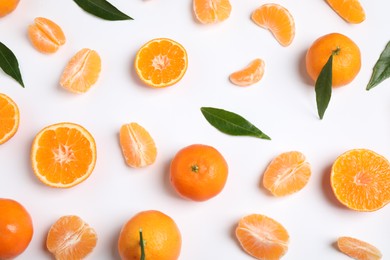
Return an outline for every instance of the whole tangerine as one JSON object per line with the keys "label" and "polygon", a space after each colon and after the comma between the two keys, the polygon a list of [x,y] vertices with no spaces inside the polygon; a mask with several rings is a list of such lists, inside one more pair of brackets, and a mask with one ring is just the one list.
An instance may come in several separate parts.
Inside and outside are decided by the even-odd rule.
{"label": "whole tangerine", "polygon": [[10,199],[0,198],[0,259],[10,259],[14,258],[23,253],[28,246],[32,238],[33,234],[33,227],[32,220],[29,213],[27,211],[20,203],[14,200]]}
{"label": "whole tangerine", "polygon": [[6,16],[7,15],[13,11],[15,10],[19,3],[19,0],[1,0],[0,3],[0,17]]}
{"label": "whole tangerine", "polygon": [[361,56],[359,47],[348,37],[339,33],[330,33],[319,38],[311,45],[306,54],[306,67],[308,75],[315,81],[316,81],[321,71],[331,55],[333,56],[332,69],[332,87],[338,87],[343,86],[351,82],[357,75],[361,67]]}
{"label": "whole tangerine", "polygon": [[220,193],[224,187],[228,176],[228,166],[226,161],[222,155],[218,150],[211,146],[200,144],[194,144],[181,149],[175,156],[171,162],[170,167],[170,181],[174,188],[182,197],[196,201],[205,201],[214,197]]}

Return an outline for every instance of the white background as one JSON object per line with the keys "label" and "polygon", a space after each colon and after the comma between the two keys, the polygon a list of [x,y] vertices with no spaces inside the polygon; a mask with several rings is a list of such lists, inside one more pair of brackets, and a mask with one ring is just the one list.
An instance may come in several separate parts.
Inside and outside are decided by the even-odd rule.
{"label": "white background", "polygon": [[[0,19],[0,40],[17,55],[26,88],[22,88],[12,79],[0,71],[0,92],[9,95],[19,106],[21,117],[19,130],[11,140],[0,146],[0,197],[12,198],[23,204],[32,216],[35,230],[32,242],[19,259],[50,259],[51,255],[45,250],[45,240],[49,228],[60,216],[73,214],[78,215],[95,228],[98,235],[98,245],[88,259],[118,259],[117,240],[122,225],[137,212],[149,209],[157,209],[171,216],[180,228],[183,241],[180,259],[188,260],[235,259],[252,259],[240,247],[233,232],[239,219],[248,214],[255,213],[264,214],[280,222],[290,233],[289,250],[283,259],[349,259],[335,248],[334,243],[339,236],[352,236],[371,243],[381,250],[385,259],[390,259],[390,205],[372,213],[356,212],[343,207],[335,200],[329,184],[329,171],[334,160],[345,151],[355,148],[369,148],[390,159],[390,79],[370,91],[365,90],[375,63],[390,38],[389,23],[390,2],[361,0],[368,18],[362,24],[352,25],[345,22],[323,0],[275,1],[289,9],[296,22],[296,37],[289,47],[281,47],[270,33],[254,24],[250,19],[251,11],[269,1],[231,0],[232,12],[229,19],[217,25],[201,25],[194,20],[191,0],[134,0],[130,1],[114,0],[109,1],[136,20],[132,21],[105,21],[87,14],[72,1],[21,0],[19,6],[12,14]],[[33,137],[45,126],[66,121],[81,124],[89,130],[97,142],[98,156],[96,168],[88,180],[70,189],[56,189],[45,186],[33,175],[29,157]],[[306,74],[304,62],[305,53],[312,42],[319,37],[330,32],[343,33],[355,41],[362,53],[362,70],[350,85],[335,90],[323,120],[318,120],[313,83]],[[169,163],[179,149],[194,143],[213,145],[223,154],[229,165],[229,177],[224,190],[216,197],[206,202],[194,202],[183,199],[176,194],[169,183]],[[133,61],[137,51],[145,42],[158,37],[169,37],[179,42],[187,49],[189,62],[187,73],[178,84],[164,89],[152,89],[142,85],[134,72]],[[291,150],[298,150],[304,153],[312,166],[312,176],[307,186],[296,194],[281,198],[272,197],[260,185],[263,172],[271,160],[279,154]],[[59,86],[59,78],[68,60],[83,47],[95,49],[102,58],[102,71],[96,85],[85,94],[78,95],[67,92]],[[137,121],[150,132],[158,147],[158,158],[152,166],[142,169],[133,169],[126,166],[120,150],[118,135],[121,124]],[[207,123],[199,110],[203,105],[226,109],[242,115],[271,137],[272,141],[246,137],[232,137],[219,132]],[[66,34],[67,42],[57,53],[50,55],[41,54],[33,48],[27,37],[27,28],[37,16],[49,18],[59,24]],[[256,58],[262,58],[266,63],[264,78],[253,86],[241,88],[231,84],[228,79],[230,73],[243,67]]]}

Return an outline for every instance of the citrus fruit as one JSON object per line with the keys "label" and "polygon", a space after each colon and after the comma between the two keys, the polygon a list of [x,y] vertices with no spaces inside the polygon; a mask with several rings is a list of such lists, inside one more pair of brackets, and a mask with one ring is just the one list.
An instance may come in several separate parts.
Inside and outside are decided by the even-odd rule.
{"label": "citrus fruit", "polygon": [[372,245],[368,243],[355,238],[349,237],[342,237],[338,238],[337,243],[339,250],[345,254],[355,259],[360,260],[378,260],[382,258],[382,254],[381,253],[377,248]]}
{"label": "citrus fruit", "polygon": [[19,111],[17,104],[9,97],[7,95],[0,93],[0,144],[3,144],[16,134],[17,131],[19,126],[19,122],[20,118]]}
{"label": "citrus fruit", "polygon": [[350,23],[356,24],[360,23],[364,21],[366,17],[365,12],[362,6],[358,0],[342,0],[344,1],[336,0],[326,0],[330,7],[341,17],[346,21]]}
{"label": "citrus fruit", "polygon": [[348,37],[339,33],[330,33],[319,38],[311,45],[306,54],[306,67],[308,75],[312,78],[313,81],[316,81],[321,71],[331,55],[333,55],[332,70],[332,87],[338,87],[343,86],[351,82],[356,76],[360,70],[361,66],[361,56],[359,47]]}
{"label": "citrus fruit", "polygon": [[288,249],[289,235],[286,229],[278,222],[273,219],[261,214],[252,214],[244,217],[239,221],[235,231],[236,237],[244,250],[246,252],[257,259],[266,260],[280,259],[284,255],[285,255]]}
{"label": "citrus fruit", "polygon": [[32,238],[33,234],[33,225],[32,220],[30,215],[24,207],[18,202],[12,199],[0,198],[0,259],[10,259],[14,258],[23,253],[28,246]]}
{"label": "citrus fruit", "polygon": [[270,31],[274,36],[279,43],[283,46],[287,46],[291,44],[294,38],[295,34],[295,23],[293,17],[288,10],[284,7],[278,4],[271,3],[269,4],[265,4],[256,9],[252,13],[251,18],[257,25]]}
{"label": "citrus fruit", "polygon": [[80,183],[89,177],[93,170],[96,162],[96,145],[93,136],[83,127],[77,124],[67,123],[59,123],[48,126],[43,129],[36,135],[32,145],[31,154],[32,167],[35,174],[44,184],[54,187],[63,188],[68,188]]}
{"label": "citrus fruit", "polygon": [[264,173],[263,178],[263,184],[266,189],[270,191],[273,195],[278,196],[283,196],[287,195],[292,194],[299,191],[306,186],[310,178],[311,174],[311,169],[310,165],[306,160],[305,156],[301,152],[295,151],[289,151],[291,152],[286,152],[279,155],[271,161]]}
{"label": "citrus fruit", "polygon": [[2,17],[10,13],[15,10],[19,3],[19,0],[1,0],[0,3],[0,17]]}
{"label": "citrus fruit", "polygon": [[193,0],[193,9],[195,16],[200,23],[207,24],[221,22],[229,18],[232,8],[229,0]]}
{"label": "citrus fruit", "polygon": [[263,60],[259,59],[255,59],[246,67],[231,74],[229,78],[232,83],[239,86],[249,86],[254,84],[260,81],[263,76],[264,72],[264,68],[265,64]]}
{"label": "citrus fruit", "polygon": [[147,259],[160,260],[175,260],[179,258],[181,247],[181,234],[176,224],[172,218],[162,212],[154,210],[149,210],[140,212],[134,216],[124,224],[120,232],[118,243],[118,248],[119,254],[122,260],[126,260],[141,259],[140,231],[142,231],[144,244],[145,258]]}
{"label": "citrus fruit", "polygon": [[128,165],[135,168],[145,167],[154,163],[156,159],[157,153],[157,149],[154,141],[147,130],[140,125],[133,122],[134,123],[125,124],[121,126],[120,133],[120,143],[125,160]]}
{"label": "citrus fruit", "polygon": [[43,53],[53,53],[57,51],[61,45],[64,45],[66,40],[65,36],[62,30],[59,25],[50,20],[46,18],[40,17],[34,18],[34,24],[30,25],[28,29],[28,35],[31,42],[34,47],[39,51]]}
{"label": "citrus fruit", "polygon": [[135,63],[135,69],[137,74],[141,80],[143,82],[147,85],[154,88],[161,88],[173,85],[181,80],[187,69],[187,65],[188,61],[187,57],[187,53],[183,46],[177,42],[173,40],[165,38],[158,38],[150,41],[143,45],[136,54]]}
{"label": "citrus fruit", "polygon": [[64,216],[60,218],[50,227],[46,241],[46,246],[49,252],[53,254],[57,260],[79,259],[83,259],[93,251],[97,243],[97,235],[94,229],[91,227],[78,216],[70,215],[68,216]]}
{"label": "citrus fruit", "polygon": [[386,158],[368,149],[353,149],[344,153],[337,158],[333,164],[331,172],[331,186],[336,197],[342,204],[351,209],[359,211],[374,211],[379,209],[386,205],[390,200],[390,163]]}
{"label": "citrus fruit", "polygon": [[75,54],[68,63],[65,68],[62,74],[60,81],[60,85],[66,89],[72,92],[77,93],[85,93],[95,84],[98,79],[101,69],[101,60],[99,55],[96,51],[86,48],[84,48]]}
{"label": "citrus fruit", "polygon": [[222,155],[218,150],[211,146],[199,144],[194,144],[181,149],[174,157],[170,165],[170,180],[173,187],[179,194],[185,198],[197,201],[204,201],[216,196],[221,192],[225,185],[228,175],[228,167],[227,163]]}

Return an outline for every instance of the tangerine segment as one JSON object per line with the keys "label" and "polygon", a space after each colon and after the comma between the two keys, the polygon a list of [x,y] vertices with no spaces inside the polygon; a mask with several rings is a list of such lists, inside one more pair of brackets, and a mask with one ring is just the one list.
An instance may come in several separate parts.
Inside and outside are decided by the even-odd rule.
{"label": "tangerine segment", "polygon": [[144,167],[152,164],[155,162],[157,154],[157,149],[155,143],[153,139],[150,135],[147,130],[138,124],[133,122],[133,123],[123,125],[120,130],[120,142],[123,154],[126,162],[129,166],[137,168]]}
{"label": "tangerine segment", "polygon": [[279,43],[283,46],[287,46],[291,44],[294,38],[295,34],[295,23],[293,17],[287,9],[280,5],[271,3],[272,4],[265,4],[258,8],[252,12],[251,19],[259,26],[269,30],[274,36]]}
{"label": "tangerine segment", "polygon": [[326,0],[330,7],[341,17],[346,21],[350,23],[356,24],[360,23],[364,21],[366,17],[365,12],[362,6],[358,0],[342,0],[344,1],[336,0]]}
{"label": "tangerine segment", "polygon": [[264,173],[263,180],[263,184],[266,189],[270,191],[273,195],[278,196],[283,196],[291,194],[299,191],[306,186],[310,178],[311,174],[311,169],[310,165],[306,160],[305,156],[301,152],[295,151],[290,152],[282,153],[272,160]]}
{"label": "tangerine segment", "polygon": [[249,86],[254,84],[260,81],[263,77],[265,64],[263,60],[259,59],[255,59],[246,67],[245,68],[235,72],[231,74],[229,78],[232,83],[239,86]]}
{"label": "tangerine segment", "polygon": [[207,24],[221,22],[229,18],[232,8],[229,0],[193,0],[193,7],[194,13],[198,21],[204,24]]}
{"label": "tangerine segment", "polygon": [[28,31],[28,35],[30,40],[35,48],[39,51],[43,53],[53,53],[57,51],[61,45],[65,44],[66,40],[65,36],[61,28],[57,24],[50,20],[42,17],[34,18],[34,24],[29,26]]}
{"label": "tangerine segment", "polygon": [[334,193],[337,199],[348,208],[359,211],[374,211],[379,209],[386,205],[390,200],[390,163],[386,158],[370,150],[364,149],[354,149],[344,153],[337,158],[332,167],[331,174],[331,185]]}
{"label": "tangerine segment", "polygon": [[60,81],[60,85],[66,89],[72,92],[77,93],[85,93],[95,84],[98,79],[101,69],[101,60],[99,55],[96,51],[86,48],[84,48],[75,54],[70,60],[62,74]]}
{"label": "tangerine segment", "polygon": [[96,146],[94,138],[86,129],[79,125],[72,123],[58,123],[47,127],[41,130],[36,136],[33,142],[31,153],[31,158],[33,171],[40,181],[49,186],[60,188],[68,188],[80,183],[90,176],[95,166],[96,160]]}
{"label": "tangerine segment", "polygon": [[17,130],[18,130],[20,118],[18,106],[17,105],[11,98],[4,94],[0,93],[0,144],[3,144],[16,134]]}
{"label": "tangerine segment", "polygon": [[137,53],[135,60],[135,69],[140,79],[147,85],[156,88],[160,88],[170,86],[181,80],[187,69],[188,60],[186,51],[182,45],[170,39],[164,38],[158,38],[150,41],[141,47]]}
{"label": "tangerine segment", "polygon": [[84,259],[87,255],[91,253],[95,247],[97,243],[97,235],[93,228],[91,227],[78,216],[63,216],[54,223],[51,227],[48,233],[46,242],[46,246],[49,252],[53,254],[57,260],[78,259]]}
{"label": "tangerine segment", "polygon": [[368,243],[351,237],[342,237],[338,238],[337,243],[339,250],[345,254],[355,259],[362,260],[378,260],[382,258],[382,255],[379,249]]}
{"label": "tangerine segment", "polygon": [[243,249],[249,254],[257,259],[266,260],[280,259],[284,255],[285,255],[288,249],[289,235],[286,229],[279,223],[273,219],[263,215],[257,214],[252,214],[242,218],[239,222],[235,232],[237,238]]}

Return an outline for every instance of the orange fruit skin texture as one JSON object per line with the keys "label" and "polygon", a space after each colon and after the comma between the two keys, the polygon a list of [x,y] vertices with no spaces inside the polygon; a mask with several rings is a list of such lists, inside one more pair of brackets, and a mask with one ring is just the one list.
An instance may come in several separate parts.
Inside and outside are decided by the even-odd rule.
{"label": "orange fruit skin texture", "polygon": [[372,245],[368,243],[355,238],[349,237],[342,237],[338,238],[337,243],[339,250],[345,254],[355,259],[362,260],[378,260],[382,258],[382,253],[377,248]]}
{"label": "orange fruit skin texture", "polygon": [[172,218],[162,212],[154,210],[149,210],[140,212],[131,218],[121,229],[118,241],[118,251],[122,260],[139,260],[141,256],[140,238],[139,231],[142,230],[144,245],[146,259],[161,260],[175,260],[179,258],[182,243],[181,234],[178,227]]}
{"label": "orange fruit skin texture", "polygon": [[14,200],[10,199],[0,198],[0,259],[12,259],[18,256],[23,253],[28,246],[32,238],[33,234],[33,225],[32,220],[30,215],[24,207],[18,202]]}
{"label": "orange fruit skin texture", "polygon": [[162,88],[174,85],[181,80],[187,70],[188,62],[187,52],[183,46],[176,41],[166,38],[155,38],[143,45],[139,50],[136,55],[134,66],[137,74],[142,82],[148,86],[155,88]]}
{"label": "orange fruit skin texture", "polygon": [[366,17],[365,12],[362,6],[358,0],[342,0],[344,1],[336,0],[326,0],[330,7],[341,17],[346,21],[353,24],[357,24],[362,22],[364,21]]}
{"label": "orange fruit skin texture", "polygon": [[157,149],[155,143],[153,139],[147,130],[140,125],[133,122],[133,123],[122,125],[120,132],[120,143],[125,160],[127,164],[131,167],[138,168],[145,167],[154,163],[156,159],[157,155]]}
{"label": "orange fruit skin texture", "polygon": [[263,186],[268,190],[275,196],[284,196],[292,194],[297,192],[304,188],[308,182],[310,178],[311,174],[311,169],[310,165],[306,160],[305,156],[301,153],[297,151],[292,151],[290,152],[282,153],[272,160],[265,171],[263,177]]}
{"label": "orange fruit skin texture", "polygon": [[19,3],[19,0],[1,0],[0,3],[0,17],[3,17],[7,15],[13,11],[15,10]]}
{"label": "orange fruit skin texture", "polygon": [[390,200],[390,163],[386,158],[368,149],[355,149],[346,152],[338,157],[333,164],[331,172],[331,186],[336,197],[342,204],[351,209],[358,211],[375,211],[385,206]]}
{"label": "orange fruit skin texture", "polygon": [[182,197],[196,201],[206,201],[218,195],[223,189],[227,180],[228,174],[228,165],[221,153],[211,146],[199,144],[194,144],[181,149],[175,156],[171,162],[170,167],[170,180],[173,187]]}
{"label": "orange fruit skin texture", "polygon": [[229,18],[232,8],[229,0],[193,0],[193,8],[195,16],[199,22],[205,24],[209,24],[221,22]]}
{"label": "orange fruit skin texture", "polygon": [[96,144],[92,135],[83,127],[77,124],[65,122],[51,125],[46,127],[39,132],[34,139],[31,151],[31,159],[33,171],[40,181],[49,186],[59,188],[70,188],[84,181],[91,175],[96,163]]}
{"label": "orange fruit skin texture", "polygon": [[238,86],[249,86],[254,84],[260,81],[263,77],[265,64],[263,60],[259,59],[255,59],[246,67],[238,71],[232,73],[229,77],[230,81],[234,84]]}
{"label": "orange fruit skin texture", "polygon": [[87,255],[91,253],[95,247],[97,243],[97,235],[94,229],[84,222],[80,217],[76,216],[63,216],[54,223],[51,227],[48,233],[46,241],[46,246],[49,252],[50,252],[54,255],[56,260],[80,259],[84,259]]}
{"label": "orange fruit skin texture", "polygon": [[235,231],[236,237],[244,251],[257,259],[266,260],[274,260],[279,259],[287,253],[289,240],[289,235],[286,229],[277,221],[264,215],[256,214],[252,214],[241,218]]}
{"label": "orange fruit skin texture", "polygon": [[295,23],[293,17],[287,9],[280,5],[271,3],[272,4],[265,4],[261,6],[252,12],[251,19],[259,26],[270,31],[281,45],[285,47],[291,44],[295,36]]}
{"label": "orange fruit skin texture", "polygon": [[11,98],[4,94],[0,93],[0,144],[3,144],[15,135],[18,129],[20,120],[19,109],[17,105]]}
{"label": "orange fruit skin texture", "polygon": [[64,45],[66,41],[66,38],[61,28],[57,24],[50,20],[42,17],[34,18],[34,24],[29,26],[28,31],[28,35],[31,42],[34,47],[39,51],[43,53],[53,53],[57,51],[61,45]]}
{"label": "orange fruit skin texture", "polygon": [[348,37],[339,33],[331,33],[318,38],[309,48],[306,55],[306,66],[307,72],[313,81],[316,81],[322,69],[334,51],[338,52],[333,56],[332,73],[332,87],[338,87],[346,85],[352,81],[356,77],[360,70],[361,66],[361,55],[359,47]]}

